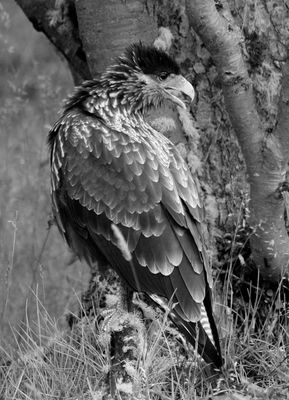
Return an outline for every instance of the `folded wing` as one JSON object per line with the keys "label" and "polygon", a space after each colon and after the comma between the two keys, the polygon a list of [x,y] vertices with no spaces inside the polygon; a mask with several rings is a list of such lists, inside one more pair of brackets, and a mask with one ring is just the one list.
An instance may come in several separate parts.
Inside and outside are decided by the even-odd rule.
{"label": "folded wing", "polygon": [[[192,343],[199,337],[199,349],[205,359],[220,365],[220,354],[217,333],[212,314],[210,296],[211,278],[203,242],[202,223],[202,211],[196,185],[183,158],[168,140],[145,124],[132,126],[123,124],[121,130],[116,130],[97,119],[73,109],[60,119],[50,134],[52,169],[52,197],[54,214],[59,227],[69,244],[79,256],[90,262],[100,259],[110,264],[134,290],[139,289],[149,294],[171,299],[175,305],[173,320],[183,326],[183,331]],[[112,223],[118,227],[125,239],[132,256],[132,265],[123,257],[112,229]],[[210,339],[200,323],[204,308],[207,313],[214,343]],[[137,278],[137,283],[131,269],[133,264]]]}

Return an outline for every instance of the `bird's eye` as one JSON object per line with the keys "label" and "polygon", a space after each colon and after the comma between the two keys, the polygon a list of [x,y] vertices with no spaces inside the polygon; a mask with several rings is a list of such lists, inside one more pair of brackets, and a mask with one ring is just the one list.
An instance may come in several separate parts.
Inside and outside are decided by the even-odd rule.
{"label": "bird's eye", "polygon": [[158,76],[159,80],[165,80],[169,75],[169,73],[167,72],[161,72]]}

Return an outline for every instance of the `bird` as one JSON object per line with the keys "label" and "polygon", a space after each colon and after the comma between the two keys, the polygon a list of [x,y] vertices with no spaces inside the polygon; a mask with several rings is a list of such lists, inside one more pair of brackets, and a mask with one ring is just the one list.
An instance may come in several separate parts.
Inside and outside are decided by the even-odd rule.
{"label": "bird", "polygon": [[[212,310],[212,280],[204,234],[204,211],[196,181],[190,172],[189,166],[176,147],[163,133],[155,129],[148,121],[147,115],[168,106],[184,108],[194,99],[195,92],[191,83],[181,75],[180,67],[176,61],[163,50],[139,42],[130,45],[99,77],[82,83],[65,102],[62,114],[49,133],[48,141],[50,149],[52,207],[53,215],[60,232],[74,253],[89,264],[110,265],[125,283],[129,292],[143,292],[158,304],[171,304],[170,317],[181,333],[196,349],[205,362],[219,369],[223,364],[218,333]],[[119,235],[124,241],[128,255],[121,249]]]}

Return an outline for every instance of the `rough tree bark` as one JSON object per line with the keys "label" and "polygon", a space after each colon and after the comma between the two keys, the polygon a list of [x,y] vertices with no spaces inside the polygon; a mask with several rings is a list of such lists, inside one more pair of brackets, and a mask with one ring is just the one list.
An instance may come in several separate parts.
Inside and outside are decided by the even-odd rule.
{"label": "rough tree bark", "polygon": [[274,132],[266,135],[256,108],[253,85],[243,58],[241,43],[244,39],[241,32],[235,23],[224,0],[219,12],[214,1],[186,0],[188,17],[193,28],[200,37],[209,51],[217,67],[221,82],[227,110],[245,159],[250,187],[250,218],[249,222],[253,232],[251,239],[251,247],[254,261],[260,269],[261,274],[265,279],[278,281],[283,274],[287,270],[289,258],[289,240],[284,221],[284,203],[280,188],[286,179],[286,169],[288,158],[288,114],[289,110],[288,95],[288,65],[285,69],[276,128]]}

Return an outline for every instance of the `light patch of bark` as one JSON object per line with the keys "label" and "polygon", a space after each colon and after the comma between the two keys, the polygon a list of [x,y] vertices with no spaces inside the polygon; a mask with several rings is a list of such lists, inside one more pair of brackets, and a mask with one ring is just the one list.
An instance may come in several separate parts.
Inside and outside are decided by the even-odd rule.
{"label": "light patch of bark", "polygon": [[173,35],[169,28],[165,27],[160,27],[158,36],[155,40],[154,42],[154,46],[159,49],[161,49],[165,51],[169,51],[172,45],[173,39]]}

